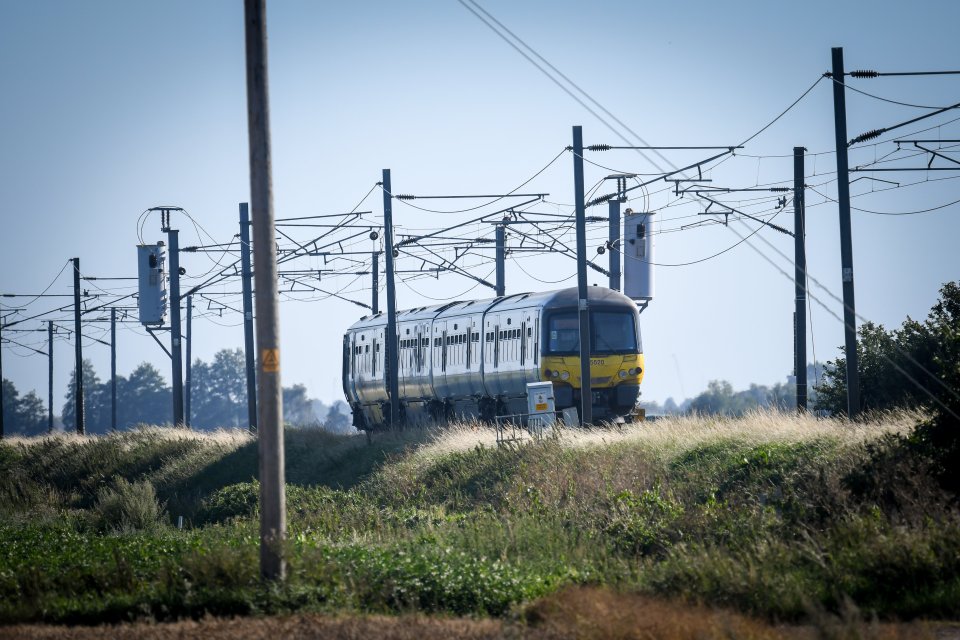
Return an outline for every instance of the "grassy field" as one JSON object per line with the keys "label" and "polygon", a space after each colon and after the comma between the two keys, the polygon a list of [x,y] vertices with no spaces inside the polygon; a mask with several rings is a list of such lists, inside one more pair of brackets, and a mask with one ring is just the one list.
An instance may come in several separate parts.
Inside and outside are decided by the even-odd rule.
{"label": "grassy field", "polygon": [[[289,581],[265,586],[258,580],[256,442],[242,432],[199,433],[151,428],[100,437],[65,436],[0,442],[0,624],[190,620],[213,616],[272,614],[265,628],[317,614],[361,616],[326,634],[343,638],[394,619],[393,637],[441,637],[449,631],[428,632],[417,625],[463,625],[461,635],[495,638],[506,630],[527,637],[571,637],[577,605],[592,611],[601,626],[623,617],[621,607],[668,612],[650,619],[700,620],[689,634],[649,637],[773,637],[784,634],[781,623],[813,624],[815,630],[869,627],[875,637],[932,637],[923,627],[886,627],[882,620],[960,619],[960,515],[955,498],[941,490],[923,458],[906,453],[896,434],[908,435],[922,415],[900,412],[853,423],[763,413],[740,419],[674,418],[610,429],[561,430],[552,437],[498,449],[492,431],[471,424],[441,431],[349,437],[296,429],[286,431]],[[708,625],[720,636],[697,632],[720,609],[728,622]],[[43,627],[16,627],[29,637],[45,637]],[[855,635],[813,632],[817,638]],[[441,615],[427,624],[421,614]],[[184,530],[172,526],[183,515]]]}

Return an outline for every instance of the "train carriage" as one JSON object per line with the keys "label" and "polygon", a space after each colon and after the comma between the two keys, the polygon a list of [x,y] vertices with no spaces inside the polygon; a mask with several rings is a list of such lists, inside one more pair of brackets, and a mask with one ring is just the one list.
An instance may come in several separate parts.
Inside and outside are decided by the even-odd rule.
{"label": "train carriage", "polygon": [[[407,425],[422,425],[460,419],[492,420],[497,416],[519,414],[526,410],[526,383],[546,380],[553,381],[557,411],[579,406],[583,386],[580,381],[578,295],[576,287],[543,293],[524,293],[484,300],[455,302],[397,312],[398,354],[399,421]],[[637,401],[644,368],[638,309],[630,298],[602,286],[587,289],[590,313],[591,392],[594,418],[607,421],[631,414]],[[385,353],[386,313],[363,317],[348,329],[344,337],[343,387],[357,429],[374,430],[388,426],[389,406]]]}

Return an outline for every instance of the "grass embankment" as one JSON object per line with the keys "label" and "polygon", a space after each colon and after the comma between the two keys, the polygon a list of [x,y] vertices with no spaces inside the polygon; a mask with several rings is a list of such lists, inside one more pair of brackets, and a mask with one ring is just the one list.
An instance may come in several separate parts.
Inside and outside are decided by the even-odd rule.
{"label": "grass embankment", "polygon": [[[315,431],[293,430],[286,432],[290,578],[284,586],[263,586],[257,576],[256,443],[241,433],[200,434],[155,429],[91,438],[61,437],[0,443],[0,621],[78,622],[294,611],[389,613],[430,612],[501,616],[514,611],[537,626],[539,605],[524,605],[571,585],[606,585],[620,591],[690,599],[774,620],[795,621],[841,611],[900,618],[960,616],[960,522],[955,502],[937,486],[924,461],[906,453],[889,434],[908,434],[920,415],[887,415],[859,424],[763,413],[743,419],[682,418],[606,430],[567,430],[550,439],[498,450],[491,431],[471,427],[378,436],[370,446],[363,437],[339,437]],[[182,514],[188,526],[181,532],[169,525]]]}

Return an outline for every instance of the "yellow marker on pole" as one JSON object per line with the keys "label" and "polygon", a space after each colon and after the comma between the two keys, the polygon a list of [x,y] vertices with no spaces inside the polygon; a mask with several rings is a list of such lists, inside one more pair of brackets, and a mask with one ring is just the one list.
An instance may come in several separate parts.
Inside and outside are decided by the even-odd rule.
{"label": "yellow marker on pole", "polygon": [[261,368],[264,373],[275,373],[279,371],[279,349],[263,349],[261,353]]}

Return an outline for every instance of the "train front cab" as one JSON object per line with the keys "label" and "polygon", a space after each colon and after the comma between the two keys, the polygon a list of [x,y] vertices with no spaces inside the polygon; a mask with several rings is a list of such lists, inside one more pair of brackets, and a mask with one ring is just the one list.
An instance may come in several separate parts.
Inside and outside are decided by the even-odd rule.
{"label": "train front cab", "polygon": [[[635,306],[631,304],[590,305],[591,392],[594,420],[609,420],[631,414],[639,397],[641,384],[644,374],[644,362],[639,327],[639,315]],[[541,377],[554,383],[555,403],[558,410],[575,407],[579,413],[582,384],[580,370],[579,345],[579,317],[576,308],[545,309],[541,345]]]}

